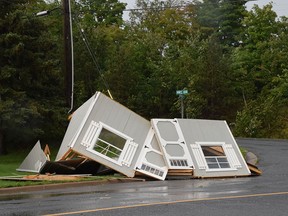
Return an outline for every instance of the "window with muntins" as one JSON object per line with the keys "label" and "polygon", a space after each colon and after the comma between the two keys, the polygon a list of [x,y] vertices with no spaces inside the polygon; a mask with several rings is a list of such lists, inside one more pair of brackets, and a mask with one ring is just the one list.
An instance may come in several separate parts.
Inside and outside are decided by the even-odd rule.
{"label": "window with muntins", "polygon": [[221,169],[230,168],[230,165],[228,161],[223,148],[221,147],[223,146],[210,146],[202,145],[201,147],[207,164],[209,169]]}
{"label": "window with muntins", "polygon": [[95,151],[117,161],[118,160],[125,145],[126,141],[127,140],[114,133],[104,128],[103,127],[99,135],[93,148],[94,152]]}

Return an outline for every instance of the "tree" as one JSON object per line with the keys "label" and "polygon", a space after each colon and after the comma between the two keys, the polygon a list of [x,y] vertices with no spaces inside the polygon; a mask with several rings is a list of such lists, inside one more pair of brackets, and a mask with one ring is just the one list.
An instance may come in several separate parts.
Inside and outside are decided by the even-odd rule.
{"label": "tree", "polygon": [[287,77],[287,32],[287,18],[276,19],[277,15],[272,9],[272,5],[268,4],[262,9],[255,5],[253,9],[244,20],[245,30],[243,33],[243,45],[235,50],[234,57],[235,69],[241,72],[239,78],[245,82],[246,88],[243,85],[246,101],[246,105],[242,111],[238,113],[236,123],[235,133],[241,136],[266,137],[274,137],[279,138],[287,135],[287,120],[286,116],[287,98],[286,84],[284,84]]}
{"label": "tree", "polygon": [[239,36],[242,30],[242,22],[244,18],[246,11],[245,5],[247,2],[247,0],[222,0],[220,4],[220,13],[221,13],[219,21],[219,30],[217,34],[220,39],[221,44],[225,46],[231,47],[232,46],[236,47],[239,46]]}
{"label": "tree", "polygon": [[265,68],[263,66],[264,61],[262,61],[263,55],[266,52],[271,49],[269,44],[273,38],[277,38],[278,33],[281,29],[280,23],[276,21],[277,14],[272,10],[272,5],[267,5],[262,9],[257,6],[255,6],[253,10],[249,12],[243,22],[244,27],[242,32],[241,39],[242,45],[234,51],[234,68],[238,73],[238,77],[245,85],[244,89],[245,89],[244,93],[247,100],[255,98],[257,94],[261,92],[263,87],[270,82],[271,75],[270,77],[269,67]]}
{"label": "tree", "polygon": [[[60,70],[55,69],[59,65],[48,54],[51,52],[53,45],[45,33],[45,26],[41,20],[33,18],[24,12],[31,12],[31,8],[37,9],[40,6],[39,1],[16,0],[11,2],[5,1],[0,1],[0,44],[1,48],[0,53],[0,82],[1,86],[0,91],[0,154],[6,153],[6,145],[8,140],[15,143],[20,143],[24,144],[28,140],[35,139],[35,135],[39,135],[43,134],[43,130],[46,120],[53,118],[51,112],[53,105],[59,103],[58,99],[60,95],[57,87],[50,84],[55,84],[61,81],[59,74]],[[15,133],[20,133],[16,137]],[[44,6],[44,2],[40,3]]]}
{"label": "tree", "polygon": [[204,36],[204,38],[206,38],[210,36],[216,32],[219,28],[220,18],[221,13],[220,10],[220,0],[204,0],[202,1],[194,1],[194,3],[197,7],[197,19],[201,27],[201,31]]}
{"label": "tree", "polygon": [[80,1],[76,1],[73,8],[74,38],[75,68],[75,103],[76,107],[80,105],[96,91],[106,90],[109,88],[105,79],[105,71],[107,71],[106,61],[110,58],[108,48],[110,45],[109,43],[113,42],[108,39],[110,34],[109,31],[114,32],[121,32],[120,28],[123,23],[122,15],[125,8],[125,4],[116,0],[103,1],[82,0]]}
{"label": "tree", "polygon": [[276,86],[272,89],[267,89],[261,93],[257,99],[250,101],[246,107],[242,111],[238,113],[236,121],[236,126],[234,131],[235,135],[239,136],[248,137],[255,137],[278,138],[283,138],[287,137],[288,133],[288,121],[287,117],[288,113],[287,110],[288,100],[287,69],[285,75],[273,78],[272,84]]}
{"label": "tree", "polygon": [[[181,8],[174,7],[175,2],[166,2],[154,1],[150,3],[143,1],[138,1],[138,6],[144,10],[133,12],[131,21],[127,27],[128,34],[125,41],[121,43],[119,47],[114,54],[117,59],[111,57],[111,62],[114,60],[113,73],[109,74],[108,80],[112,83],[112,88],[121,86],[122,91],[118,88],[118,100],[123,101],[126,105],[140,114],[148,118],[155,117],[175,117],[179,113],[174,106],[174,102],[178,99],[175,93],[176,89],[185,87],[187,82],[187,73],[189,73],[190,68],[185,67],[183,60],[187,60],[186,54],[181,51],[196,37],[198,26],[195,20],[195,15],[193,6],[188,6]],[[118,51],[126,53],[118,56]],[[124,67],[117,68],[118,64]],[[126,74],[120,75],[124,70]],[[123,79],[117,79],[117,77],[123,77]],[[133,77],[127,75],[133,75]]]}
{"label": "tree", "polygon": [[123,11],[125,8],[125,3],[120,2],[117,0],[96,0],[98,1],[92,0],[80,0],[76,2],[76,14],[75,14],[79,19],[83,20],[82,24],[84,24],[86,29],[88,26],[93,27],[91,26],[95,27],[100,24],[105,25],[117,25],[119,26],[123,24],[123,18],[122,20]]}
{"label": "tree", "polygon": [[226,48],[240,45],[239,44],[239,35],[241,31],[242,25],[242,21],[244,18],[246,12],[245,5],[247,0],[205,0],[201,2],[199,1],[194,1],[198,8],[197,13],[198,14],[197,19],[201,26],[201,29],[205,37],[206,38],[214,34],[218,37],[220,43],[226,47]]}

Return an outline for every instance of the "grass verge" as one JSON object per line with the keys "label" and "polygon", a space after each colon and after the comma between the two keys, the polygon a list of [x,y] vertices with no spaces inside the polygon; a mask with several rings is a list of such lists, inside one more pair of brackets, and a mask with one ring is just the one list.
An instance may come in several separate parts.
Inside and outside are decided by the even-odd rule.
{"label": "grass verge", "polygon": [[[21,172],[15,170],[20,166],[20,165],[27,155],[28,155],[29,151],[15,151],[5,155],[1,155],[0,158],[0,177],[8,177],[6,176],[12,177],[30,175],[35,175],[35,173]],[[113,176],[109,175],[111,176],[93,176],[86,178],[82,178],[77,180],[69,181],[56,181],[46,180],[40,181],[30,180],[32,181],[26,180],[27,181],[6,180],[0,179],[0,188],[19,187],[27,186],[40,185],[71,182],[89,181],[108,180],[119,178],[119,176]]]}

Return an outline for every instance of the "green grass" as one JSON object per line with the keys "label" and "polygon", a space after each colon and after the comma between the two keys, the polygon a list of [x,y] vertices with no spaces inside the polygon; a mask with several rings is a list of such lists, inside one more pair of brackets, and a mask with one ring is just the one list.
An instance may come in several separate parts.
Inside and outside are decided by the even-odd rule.
{"label": "green grass", "polygon": [[0,158],[0,176],[14,176],[23,175],[23,172],[19,172],[15,170],[20,166],[20,165],[27,155],[26,152],[22,151],[20,152],[10,153],[6,155],[1,155]]}
{"label": "green grass", "polygon": [[[15,170],[18,168],[29,152],[25,151],[21,150],[23,151],[16,151],[12,153],[10,153],[6,155],[1,155],[0,158],[0,177],[9,176],[21,176],[26,175],[32,173],[29,173],[19,172]],[[42,182],[30,182],[32,181],[26,182],[13,181],[5,180],[0,180],[0,188],[13,187],[32,185],[40,184]]]}
{"label": "green grass", "polygon": [[[5,177],[7,176],[12,177],[30,175],[34,175],[38,173],[36,173],[20,172],[15,170],[19,167],[30,151],[31,150],[25,151],[27,150],[17,150],[19,151],[10,152],[9,154],[5,155],[0,155],[0,177]],[[36,185],[40,185],[57,183],[70,182],[68,181],[47,181],[49,180],[43,181],[22,181],[8,180],[4,180],[0,179],[0,188],[17,187]],[[118,177],[112,176],[93,176],[91,177],[82,179],[73,181],[73,182],[86,181],[103,180],[116,178]],[[51,155],[51,158],[55,158],[55,155]]]}
{"label": "green grass", "polygon": [[0,188],[4,188],[17,187],[29,186],[38,185],[42,185],[52,183],[57,183],[55,182],[50,182],[46,181],[48,182],[41,181],[37,182],[29,181],[18,181],[4,180],[0,180]]}
{"label": "green grass", "polygon": [[77,180],[69,181],[51,181],[47,180],[39,181],[25,181],[7,180],[0,180],[0,189],[3,188],[18,187],[29,186],[42,185],[55,184],[71,182],[77,182],[90,181],[94,181],[107,180],[116,179],[120,177],[118,176],[93,176],[89,177]]}
{"label": "green grass", "polygon": [[240,146],[240,152],[241,152],[243,157],[246,158],[246,153],[247,155],[248,150],[243,147]]}

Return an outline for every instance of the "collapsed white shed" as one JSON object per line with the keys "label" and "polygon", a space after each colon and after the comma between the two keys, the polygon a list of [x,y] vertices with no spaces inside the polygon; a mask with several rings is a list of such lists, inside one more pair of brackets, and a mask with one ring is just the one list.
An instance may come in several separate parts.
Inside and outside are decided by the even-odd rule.
{"label": "collapsed white shed", "polygon": [[65,160],[69,154],[76,153],[98,162],[129,177],[134,177],[136,171],[160,179],[165,179],[168,170],[165,164],[163,156],[161,152],[157,150],[158,144],[151,129],[150,122],[118,103],[99,92],[98,92],[78,109],[74,113],[63,140],[59,151],[56,160]]}
{"label": "collapsed white shed", "polygon": [[[59,162],[72,159],[76,156],[81,156],[96,162],[95,166],[101,164],[129,177],[133,177],[139,173],[161,180],[165,179],[167,175],[187,175],[193,178],[247,176],[251,174],[247,165],[229,128],[225,121],[188,119],[152,119],[150,122],[113,100],[98,91],[97,93],[76,110],[73,114],[56,158]],[[33,167],[37,166],[37,171],[42,169],[39,165],[39,159],[30,153],[21,166],[18,170],[32,170],[28,167]],[[38,143],[37,148],[39,153],[40,144]]]}
{"label": "collapsed white shed", "polygon": [[193,169],[193,177],[220,177],[243,176],[247,176],[251,174],[249,169],[231,132],[226,122],[227,121],[188,119],[152,119],[151,121],[156,134],[167,165],[171,169]]}
{"label": "collapsed white shed", "polygon": [[33,172],[37,173],[41,171],[42,166],[46,164],[47,158],[45,154],[41,148],[40,141],[38,141],[34,146],[33,148],[23,161],[17,170],[18,171],[29,172]]}

